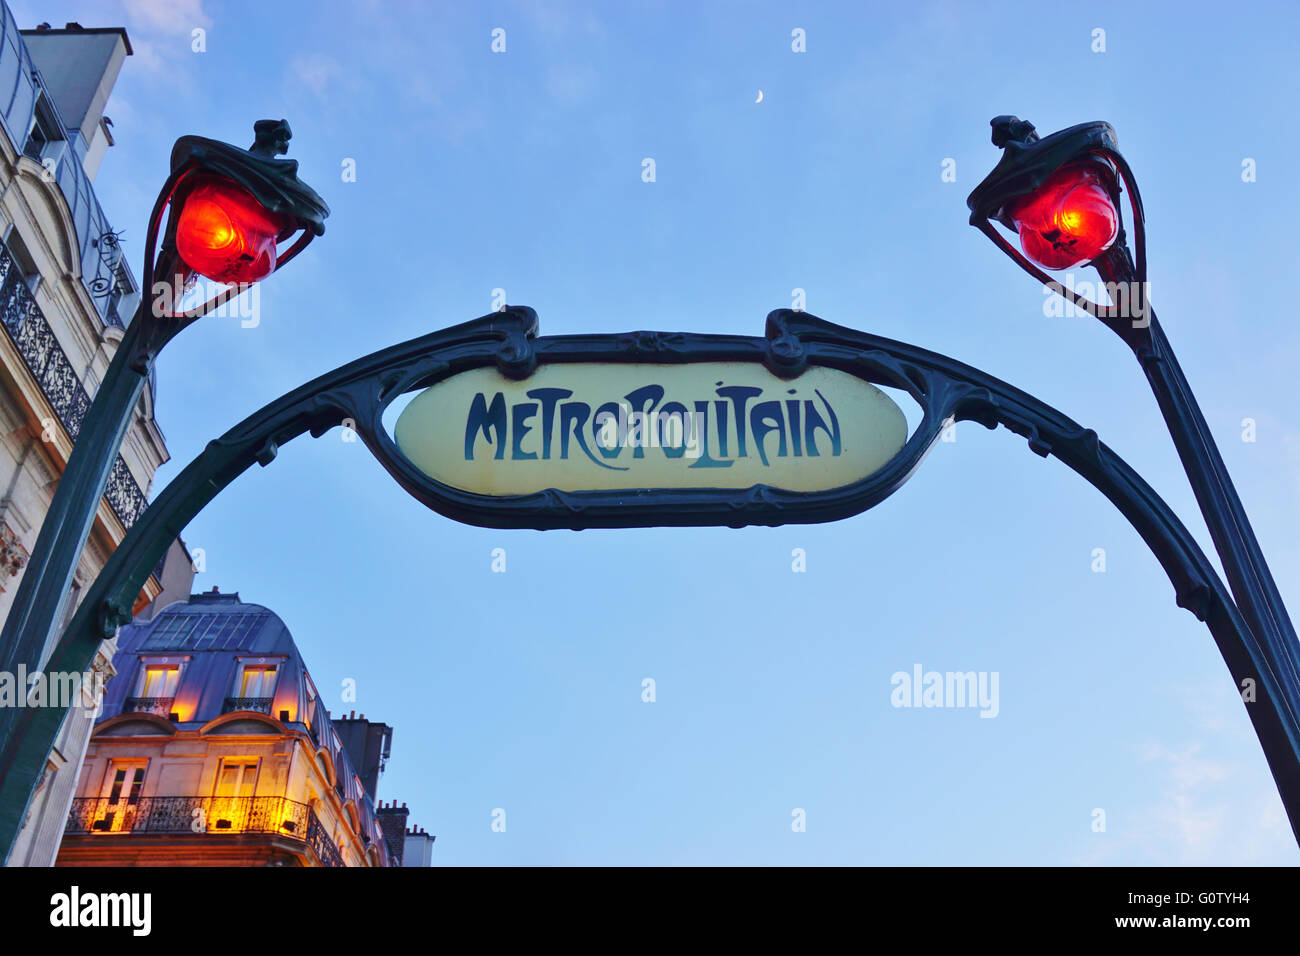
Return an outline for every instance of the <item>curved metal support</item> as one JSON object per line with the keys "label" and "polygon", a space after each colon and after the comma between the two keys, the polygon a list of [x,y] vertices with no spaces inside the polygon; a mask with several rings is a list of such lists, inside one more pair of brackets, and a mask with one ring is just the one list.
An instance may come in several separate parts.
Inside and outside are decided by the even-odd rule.
{"label": "curved metal support", "polygon": [[[1300,834],[1300,721],[1288,703],[1287,676],[1276,673],[1209,561],[1176,515],[1154,490],[1095,434],[1034,397],[990,375],[941,354],[833,324],[802,312],[779,310],[768,315],[765,347],[771,360],[793,370],[801,367],[811,349],[820,363],[851,369],[876,384],[904,389],[923,407],[923,420],[875,486],[865,489],[857,501],[862,511],[891,494],[913,473],[951,421],[970,420],[995,429],[999,424],[1027,439],[1030,449],[1040,456],[1055,456],[1101,491],[1125,516],[1153,552],[1174,586],[1176,602],[1207,624],[1239,689],[1253,681],[1254,699],[1246,704],[1294,829]],[[210,501],[254,463],[269,465],[282,445],[306,432],[317,438],[346,418],[387,470],[406,486],[409,476],[391,456],[391,443],[379,418],[394,398],[460,366],[482,364],[485,347],[504,366],[525,374],[535,361],[536,314],[517,306],[374,353],[309,382],[259,410],[209,445],[157,498],[135,524],[90,589],[48,663],[49,671],[84,672],[101,642],[130,618],[133,599],[171,542]],[[24,709],[16,745],[0,755],[0,804],[24,806],[58,731],[63,714],[52,708]],[[0,846],[11,842],[19,821],[0,818]]]}

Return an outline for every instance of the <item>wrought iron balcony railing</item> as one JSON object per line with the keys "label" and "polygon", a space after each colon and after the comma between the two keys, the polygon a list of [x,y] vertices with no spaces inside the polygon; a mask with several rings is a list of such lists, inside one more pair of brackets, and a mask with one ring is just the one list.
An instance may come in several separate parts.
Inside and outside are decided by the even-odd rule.
{"label": "wrought iron balcony railing", "polygon": [[273,698],[248,698],[228,697],[224,699],[223,713],[229,713],[235,711],[254,711],[270,715],[273,702]]}
{"label": "wrought iron balcony railing", "polygon": [[127,697],[124,702],[123,712],[148,713],[168,719],[173,712],[174,697]]}
{"label": "wrought iron balcony railing", "polygon": [[309,810],[310,818],[308,823],[307,842],[323,865],[327,867],[344,867],[345,865],[340,851],[314,813]]}
{"label": "wrought iron balcony railing", "polygon": [[[68,435],[75,441],[90,405],[91,399],[71,362],[60,346],[54,333],[27,286],[7,249],[0,244],[0,321]],[[129,529],[147,505],[144,495],[120,454],[113,465],[104,496],[123,525]]]}
{"label": "wrought iron balcony railing", "polygon": [[307,805],[281,797],[211,797],[177,796],[136,798],[133,804],[127,797],[114,802],[106,798],[78,798],[73,800],[65,830],[67,836],[110,834],[267,834],[295,840],[311,848],[322,866],[341,867],[345,865],[342,856],[316,815]]}

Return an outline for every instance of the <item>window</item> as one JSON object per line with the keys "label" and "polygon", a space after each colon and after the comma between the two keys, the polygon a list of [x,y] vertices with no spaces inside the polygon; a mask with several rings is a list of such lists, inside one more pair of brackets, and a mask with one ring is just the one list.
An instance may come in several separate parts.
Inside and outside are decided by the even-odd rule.
{"label": "window", "polygon": [[143,767],[116,769],[113,778],[109,798],[110,803],[120,803],[124,798],[127,805],[138,805],[143,782]]}
{"label": "window", "polygon": [[111,760],[106,771],[92,829],[101,832],[115,832],[130,831],[135,810],[140,801],[145,769],[145,761],[133,761]]}
{"label": "window", "polygon": [[313,739],[320,743],[316,731],[317,692],[309,675],[304,671],[303,676],[306,693],[306,722]]}
{"label": "window", "polygon": [[146,665],[143,670],[139,691],[136,696],[144,698],[174,698],[179,678],[180,669],[179,665],[170,664],[166,665]]}
{"label": "window", "polygon": [[277,671],[276,665],[245,665],[241,676],[238,697],[246,699],[265,699],[273,697]]}
{"label": "window", "polygon": [[248,797],[253,796],[258,760],[250,758],[223,759],[218,775],[214,796],[221,798]]}
{"label": "window", "polygon": [[258,762],[256,758],[224,758],[220,764],[207,816],[208,828],[215,831],[239,832],[247,829],[254,813],[253,801]]}
{"label": "window", "polygon": [[35,261],[26,244],[15,228],[11,225],[7,231],[4,242],[11,261],[11,269],[15,269],[17,273],[16,278],[35,296],[42,278]]}
{"label": "window", "polygon": [[24,154],[39,162],[48,157],[56,158],[61,152],[65,138],[44,91],[38,94],[34,109],[32,122],[24,148]]}
{"label": "window", "polygon": [[124,257],[113,265],[111,271],[111,289],[105,309],[105,315],[108,319],[110,324],[123,328],[130,316],[123,317],[121,307],[125,298],[135,293],[127,270]]}

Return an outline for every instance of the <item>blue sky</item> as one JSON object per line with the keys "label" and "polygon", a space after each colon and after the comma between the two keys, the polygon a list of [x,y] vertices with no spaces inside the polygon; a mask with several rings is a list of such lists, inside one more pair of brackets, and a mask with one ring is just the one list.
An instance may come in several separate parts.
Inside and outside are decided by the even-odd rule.
{"label": "blue sky", "polygon": [[[145,221],[175,138],[190,132],[247,145],[254,119],[288,117],[301,174],[333,207],[325,236],[262,289],[260,325],[205,319],[170,345],[158,364],[158,418],[174,458],[155,479],[161,488],[205,443],[266,402],[348,359],[490,311],[494,288],[539,312],[543,334],[661,329],[760,334],[764,316],[804,288],[810,313],[947,353],[1018,385],[1094,429],[1160,491],[1213,551],[1152,397],[1127,350],[1092,319],[1044,316],[1042,291],[966,223],[965,196],[997,159],[987,120],[1015,112],[1045,132],[1092,119],[1111,121],[1142,188],[1148,218],[1152,296],[1237,484],[1285,597],[1299,607],[1300,434],[1290,413],[1299,343],[1287,281],[1296,255],[1298,129],[1278,114],[1279,97],[1298,89],[1293,6],[1266,2],[1235,12],[1200,4],[567,4],[80,2],[18,0],[18,21],[127,26],[135,47],[108,106],[118,144],[105,159],[96,186],[138,269]],[[378,796],[407,801],[443,864],[1296,864],[1300,857],[1245,711],[1206,629],[1174,604],[1172,588],[1136,534],[1102,496],[1058,462],[1036,458],[1014,436],[963,423],[899,493],[868,513],[831,525],[759,529],[503,532],[457,525],[411,500],[357,442],[301,439],[227,490],[184,533],[208,560],[196,587],[218,586],[276,610],[291,628],[324,695],[355,678],[358,710],[395,726],[393,755]],[[916,666],[999,673],[1000,711],[892,708],[890,675]],[[492,549],[506,548],[507,572],[491,572]],[[791,572],[792,548],[806,550],[807,573]],[[490,52],[495,27],[506,30],[506,53]],[[792,29],[806,31],[806,53],[791,52]],[[1257,182],[1242,182],[1242,159],[1256,160]],[[1257,441],[1242,442],[1242,419],[1256,420]],[[656,160],[656,182],[641,181],[643,158]],[[493,809],[506,809],[506,833],[491,830]],[[206,30],[206,52],[191,52],[193,29]],[[806,810],[807,832],[792,832],[793,809]],[[645,677],[656,680],[656,702],[640,699]],[[956,183],[941,181],[943,160],[955,159]],[[1106,549],[1106,572],[1093,572],[1093,549]]]}

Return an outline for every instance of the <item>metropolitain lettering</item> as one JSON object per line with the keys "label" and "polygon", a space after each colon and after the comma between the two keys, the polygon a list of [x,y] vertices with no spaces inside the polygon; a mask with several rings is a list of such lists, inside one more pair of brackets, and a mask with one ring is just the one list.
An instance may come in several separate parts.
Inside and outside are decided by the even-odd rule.
{"label": "metropolitain lettering", "polygon": [[763,388],[718,382],[712,396],[667,396],[664,386],[649,383],[616,398],[595,404],[574,398],[574,390],[554,386],[526,391],[526,400],[509,402],[504,392],[475,394],[467,411],[463,453],[466,461],[489,455],[494,459],[517,461],[583,458],[602,469],[629,470],[629,460],[644,459],[648,451],[672,459],[689,459],[691,468],[728,468],[741,459],[756,458],[766,467],[775,459],[841,455],[842,449],[840,422],[831,404],[817,388],[813,397],[799,397],[793,387],[781,398],[765,397]]}

